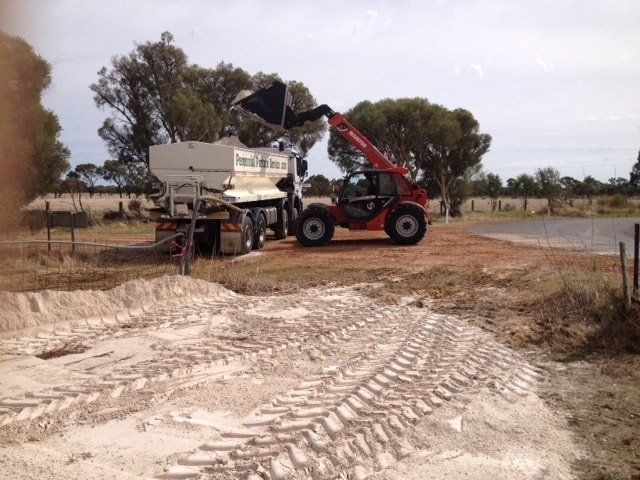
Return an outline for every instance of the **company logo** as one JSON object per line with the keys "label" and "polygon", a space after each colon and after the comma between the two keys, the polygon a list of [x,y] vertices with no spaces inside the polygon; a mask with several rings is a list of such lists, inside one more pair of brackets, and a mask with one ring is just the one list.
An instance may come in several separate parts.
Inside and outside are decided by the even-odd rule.
{"label": "company logo", "polygon": [[351,138],[355,140],[358,145],[360,145],[361,148],[366,149],[368,146],[366,142],[354,132],[353,131],[349,131],[348,133]]}

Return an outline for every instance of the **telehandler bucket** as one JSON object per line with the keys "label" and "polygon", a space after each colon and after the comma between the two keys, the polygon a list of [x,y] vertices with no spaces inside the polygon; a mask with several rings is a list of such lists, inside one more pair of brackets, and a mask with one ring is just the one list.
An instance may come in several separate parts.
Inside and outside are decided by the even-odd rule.
{"label": "telehandler bucket", "polygon": [[237,95],[232,104],[232,109],[238,110],[249,115],[264,124],[276,130],[282,131],[290,128],[290,124],[295,115],[291,107],[292,102],[292,98],[287,85],[278,81],[276,81],[269,86],[258,90],[252,93],[248,91],[242,91]]}

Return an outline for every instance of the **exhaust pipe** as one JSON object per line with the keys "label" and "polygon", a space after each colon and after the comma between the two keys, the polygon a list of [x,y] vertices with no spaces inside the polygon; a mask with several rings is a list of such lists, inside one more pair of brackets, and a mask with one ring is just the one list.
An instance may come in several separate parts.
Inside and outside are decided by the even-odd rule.
{"label": "exhaust pipe", "polygon": [[291,128],[295,115],[292,109],[292,97],[286,84],[280,81],[276,81],[267,87],[262,88],[252,93],[247,90],[241,91],[236,97],[232,103],[231,110],[237,110],[278,131],[283,131]]}

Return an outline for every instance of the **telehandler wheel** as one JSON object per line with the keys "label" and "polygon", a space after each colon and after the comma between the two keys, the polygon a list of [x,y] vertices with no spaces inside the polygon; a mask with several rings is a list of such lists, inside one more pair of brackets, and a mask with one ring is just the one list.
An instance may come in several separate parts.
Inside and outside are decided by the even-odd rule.
{"label": "telehandler wheel", "polygon": [[287,212],[287,204],[285,203],[278,207],[277,212],[277,221],[273,229],[275,234],[275,238],[279,240],[287,238],[288,234],[288,224],[289,216]]}
{"label": "telehandler wheel", "polygon": [[242,225],[241,240],[241,254],[248,254],[252,249],[254,242],[254,230],[252,218],[247,215],[245,215]]}
{"label": "telehandler wheel", "polygon": [[423,239],[427,230],[427,224],[424,212],[419,207],[412,205],[399,205],[387,218],[385,226],[385,230],[393,241],[397,244],[410,245],[416,244]]}
{"label": "telehandler wheel", "polygon": [[334,222],[331,216],[327,210],[320,208],[309,208],[302,212],[296,226],[296,237],[301,244],[308,247],[313,246],[321,246],[325,245],[332,239],[335,228]]}
{"label": "telehandler wheel", "polygon": [[264,245],[266,241],[266,220],[264,214],[260,213],[255,221],[254,226],[255,227],[254,232],[253,249],[261,249]]}

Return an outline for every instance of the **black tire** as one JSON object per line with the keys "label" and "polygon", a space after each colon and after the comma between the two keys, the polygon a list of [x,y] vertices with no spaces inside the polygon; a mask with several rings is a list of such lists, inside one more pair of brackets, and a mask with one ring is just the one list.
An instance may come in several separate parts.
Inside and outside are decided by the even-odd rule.
{"label": "black tire", "polygon": [[289,220],[288,231],[288,235],[291,236],[296,234],[296,227],[297,221],[300,215],[300,213],[297,207],[293,207],[291,210],[291,216]]}
{"label": "black tire", "polygon": [[285,203],[278,207],[277,214],[277,221],[274,228],[275,238],[279,240],[287,238],[288,234],[288,224],[289,216],[287,212],[287,204]]}
{"label": "black tire", "polygon": [[266,221],[265,217],[261,212],[258,216],[254,224],[254,234],[253,249],[261,249],[264,245],[266,241]]}
{"label": "black tire", "polygon": [[242,225],[241,238],[241,254],[248,254],[252,250],[254,242],[254,229],[253,222],[250,216],[245,215]]}
{"label": "black tire", "polygon": [[385,230],[389,236],[396,244],[407,245],[414,245],[421,241],[425,235],[427,230],[427,224],[424,211],[417,206],[404,204],[397,207],[387,218],[385,225]]}
{"label": "black tire", "polygon": [[301,244],[307,247],[318,246],[324,246],[332,239],[335,229],[334,221],[330,214],[326,209],[318,208],[309,208],[301,213],[296,225],[296,237]]}

